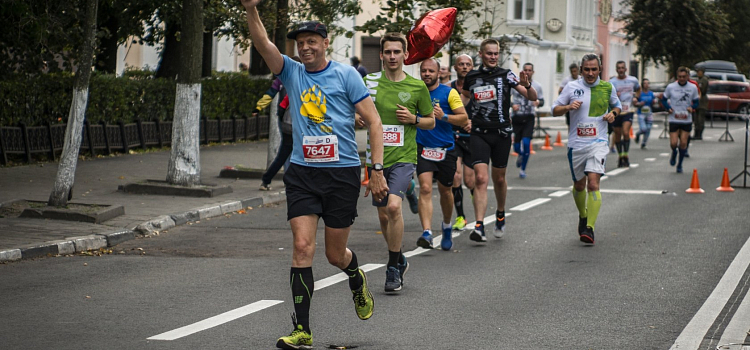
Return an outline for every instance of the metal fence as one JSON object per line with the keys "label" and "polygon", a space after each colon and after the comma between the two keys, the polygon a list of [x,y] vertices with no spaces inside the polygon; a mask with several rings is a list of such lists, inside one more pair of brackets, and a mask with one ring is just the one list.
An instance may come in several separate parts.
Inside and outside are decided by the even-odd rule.
{"label": "metal fence", "polygon": [[[137,148],[162,147],[170,145],[172,138],[172,122],[138,120],[136,123],[126,124],[91,124],[84,121],[80,152],[87,152],[92,156],[117,152],[127,153],[131,149]],[[0,127],[0,164],[5,165],[9,164],[9,156],[22,155],[26,163],[31,163],[35,154],[45,154],[52,161],[63,149],[67,124],[49,124],[45,126],[29,127],[21,123],[18,127]],[[200,141],[203,145],[212,142],[236,142],[242,140],[258,140],[269,135],[269,120],[267,116],[224,119],[215,119],[201,118],[200,123]]]}

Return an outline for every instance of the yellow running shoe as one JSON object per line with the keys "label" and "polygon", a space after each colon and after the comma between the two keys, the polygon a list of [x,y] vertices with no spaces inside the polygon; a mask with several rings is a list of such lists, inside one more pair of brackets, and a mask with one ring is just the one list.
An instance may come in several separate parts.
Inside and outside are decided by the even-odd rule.
{"label": "yellow running shoe", "polygon": [[466,221],[464,217],[462,216],[458,216],[456,219],[455,223],[452,227],[453,230],[462,230],[466,225]]}
{"label": "yellow running shoe", "polygon": [[358,272],[362,275],[363,283],[361,287],[356,290],[352,290],[353,295],[353,299],[355,306],[355,310],[359,318],[363,320],[367,320],[372,316],[374,307],[374,300],[372,295],[368,287],[366,275],[360,268]]}
{"label": "yellow running shoe", "polygon": [[296,317],[292,316],[295,328],[289,336],[285,336],[278,339],[276,346],[281,349],[299,350],[302,349],[312,349],[312,344],[313,340],[311,332],[308,332],[304,330],[302,325],[296,323]]}

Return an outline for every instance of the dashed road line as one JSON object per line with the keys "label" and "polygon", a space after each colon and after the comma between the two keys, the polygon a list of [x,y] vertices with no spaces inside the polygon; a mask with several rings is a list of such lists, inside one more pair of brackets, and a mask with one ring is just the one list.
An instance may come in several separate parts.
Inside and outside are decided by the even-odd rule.
{"label": "dashed road line", "polygon": [[524,211],[545,203],[550,201],[553,199],[549,198],[538,198],[533,200],[514,207],[509,210],[514,211]]}
{"label": "dashed road line", "polygon": [[644,161],[648,162],[652,162],[656,161],[656,158],[645,158]]}
{"label": "dashed road line", "polygon": [[229,311],[195,323],[147,338],[149,340],[165,340],[169,341],[181,338],[204,330],[209,329],[234,320],[278,304],[283,303],[283,301],[277,300],[260,300],[260,301]]}
{"label": "dashed road line", "polygon": [[[314,291],[318,291],[325,288],[338,283],[348,280],[348,276],[342,272],[337,274],[314,282]],[[359,266],[363,271],[368,272],[379,268],[385,266],[384,264],[367,264]]]}
{"label": "dashed road line", "polygon": [[548,195],[551,197],[553,197],[558,198],[566,195],[570,193],[570,191],[568,190],[559,190]]}
{"label": "dashed road line", "polygon": [[608,176],[613,176],[618,175],[628,170],[628,168],[619,168],[615,169],[605,173]]}

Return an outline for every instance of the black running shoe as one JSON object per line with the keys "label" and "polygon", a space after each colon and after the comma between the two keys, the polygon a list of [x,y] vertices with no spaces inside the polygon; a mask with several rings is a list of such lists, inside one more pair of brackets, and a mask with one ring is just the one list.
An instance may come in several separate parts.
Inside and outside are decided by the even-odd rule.
{"label": "black running shoe", "polygon": [[386,279],[384,288],[385,292],[390,293],[399,292],[402,288],[402,284],[401,273],[398,268],[392,266],[388,266],[386,272]]}
{"label": "black running shoe", "polygon": [[630,157],[626,156],[622,158],[623,163],[623,167],[628,167],[628,168],[630,167],[629,158]]}
{"label": "black running shoe", "polygon": [[592,227],[587,226],[584,231],[584,232],[580,234],[580,241],[589,244],[594,244],[594,231]]}
{"label": "black running shoe", "polygon": [[578,232],[580,236],[584,231],[585,231],[587,223],[587,218],[583,218],[579,217]]}

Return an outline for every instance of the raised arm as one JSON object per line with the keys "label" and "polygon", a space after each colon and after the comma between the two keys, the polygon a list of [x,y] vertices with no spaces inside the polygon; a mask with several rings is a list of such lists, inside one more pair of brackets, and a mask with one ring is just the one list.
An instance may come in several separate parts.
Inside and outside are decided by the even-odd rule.
{"label": "raised arm", "polygon": [[262,0],[242,0],[242,3],[246,10],[248,26],[253,44],[261,55],[272,73],[276,74],[280,74],[284,63],[282,55],[274,44],[270,40],[258,14],[257,6]]}

